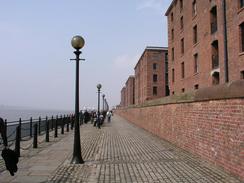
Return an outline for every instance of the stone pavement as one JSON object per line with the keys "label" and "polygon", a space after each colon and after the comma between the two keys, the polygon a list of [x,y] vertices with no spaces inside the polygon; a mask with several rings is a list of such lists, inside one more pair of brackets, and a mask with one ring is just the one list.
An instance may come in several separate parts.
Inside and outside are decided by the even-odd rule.
{"label": "stone pavement", "polygon": [[11,177],[7,172],[0,174],[0,183],[11,182],[23,182],[27,183],[42,182],[58,183],[69,182],[85,182],[93,183],[97,182],[112,183],[137,183],[135,182],[161,183],[165,182],[176,183],[180,182],[185,183],[237,183],[242,182],[226,173],[221,169],[214,166],[184,151],[165,141],[160,139],[145,131],[129,123],[123,119],[117,116],[113,116],[111,124],[106,122],[101,129],[94,128],[91,124],[86,124],[81,127],[81,140],[82,154],[85,164],[79,165],[71,165],[70,162],[72,154],[73,142],[73,133],[66,134],[56,142],[51,142],[48,146],[39,148],[38,152],[31,153],[27,156],[22,158],[19,164],[19,170],[15,177]]}

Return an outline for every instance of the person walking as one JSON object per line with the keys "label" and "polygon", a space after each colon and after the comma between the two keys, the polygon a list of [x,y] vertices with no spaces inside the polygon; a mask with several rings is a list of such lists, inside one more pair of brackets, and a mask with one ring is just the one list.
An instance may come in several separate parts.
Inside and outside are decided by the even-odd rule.
{"label": "person walking", "polygon": [[111,118],[112,114],[109,110],[106,115],[107,115],[107,121],[110,122],[111,122]]}

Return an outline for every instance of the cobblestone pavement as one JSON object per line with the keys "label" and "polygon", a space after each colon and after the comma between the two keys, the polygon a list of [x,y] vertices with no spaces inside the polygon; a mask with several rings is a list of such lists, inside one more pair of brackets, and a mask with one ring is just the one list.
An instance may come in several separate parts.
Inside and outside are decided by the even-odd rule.
{"label": "cobblestone pavement", "polygon": [[81,129],[82,156],[86,163],[82,165],[73,165],[69,164],[71,158],[71,154],[65,162],[59,166],[49,179],[49,182],[57,183],[68,182],[80,182],[93,183],[97,182],[110,183],[140,183],[144,182],[151,183],[234,183],[242,182],[237,179],[227,174],[223,170],[197,158],[165,141],[158,138],[147,132],[142,129],[136,127],[117,116],[114,116],[111,123],[105,123],[101,129],[94,128],[91,124],[84,125]]}

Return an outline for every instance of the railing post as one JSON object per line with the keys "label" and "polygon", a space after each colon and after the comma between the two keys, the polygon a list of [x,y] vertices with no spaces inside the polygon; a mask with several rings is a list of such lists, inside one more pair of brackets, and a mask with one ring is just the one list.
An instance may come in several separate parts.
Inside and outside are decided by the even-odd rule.
{"label": "railing post", "polygon": [[20,157],[20,134],[21,136],[20,131],[21,129],[19,125],[16,127],[16,132],[15,147],[15,152],[18,157]]}
{"label": "railing post", "polygon": [[69,122],[70,117],[68,115],[66,118],[67,127],[66,131],[69,132],[69,126],[70,120]]}
{"label": "railing post", "polygon": [[49,123],[47,115],[46,118],[46,142],[49,142]]}
{"label": "railing post", "polygon": [[54,123],[54,119],[52,115],[51,120],[51,130],[53,131],[54,124],[52,123]]}
{"label": "railing post", "polygon": [[37,131],[38,125],[36,124],[34,124],[34,133],[33,144],[33,148],[37,148],[37,141],[38,139],[37,140],[38,136],[37,133],[38,129]]}
{"label": "railing post", "polygon": [[[7,127],[7,119],[5,119],[5,129],[6,137],[7,139],[8,134],[7,133],[8,128]],[[4,145],[8,146],[8,140],[6,139],[6,144]],[[3,141],[4,143],[4,140]]]}
{"label": "railing post", "polygon": [[61,120],[62,120],[61,130],[61,134],[64,134],[64,122],[65,116],[63,116]]}
{"label": "railing post", "polygon": [[54,136],[55,138],[58,137],[58,129],[57,131],[58,123],[57,125],[58,121],[58,116],[56,116],[55,125],[55,135]]}
{"label": "railing post", "polygon": [[21,132],[22,120],[23,119],[19,118],[19,122],[20,134],[19,133],[20,137],[20,141],[21,139]]}
{"label": "railing post", "polygon": [[32,116],[30,119],[30,137],[32,137]]}
{"label": "railing post", "polygon": [[41,132],[41,117],[39,117],[38,125],[39,129],[38,127],[39,133],[40,136]]}
{"label": "railing post", "polygon": [[73,118],[73,113],[71,116],[71,130],[73,130],[74,123]]}

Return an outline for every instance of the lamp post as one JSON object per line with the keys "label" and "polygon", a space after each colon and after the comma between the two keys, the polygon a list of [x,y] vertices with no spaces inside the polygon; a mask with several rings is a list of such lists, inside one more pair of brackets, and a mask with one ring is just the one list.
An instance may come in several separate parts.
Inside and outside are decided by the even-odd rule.
{"label": "lamp post", "polygon": [[97,123],[98,127],[99,129],[100,127],[100,90],[102,86],[101,84],[97,84],[98,94],[98,125]]}
{"label": "lamp post", "polygon": [[104,104],[105,94],[102,95],[103,99],[103,112],[104,110]]}
{"label": "lamp post", "polygon": [[74,137],[73,152],[73,156],[71,162],[73,164],[83,164],[84,162],[81,155],[81,151],[80,136],[79,116],[79,61],[85,59],[80,59],[79,57],[81,53],[80,49],[84,46],[85,42],[83,38],[80,36],[74,36],[71,41],[71,44],[74,49],[76,49],[77,50],[73,52],[76,56],[76,58],[70,60],[75,60],[76,62],[76,76],[75,95],[75,126]]}

